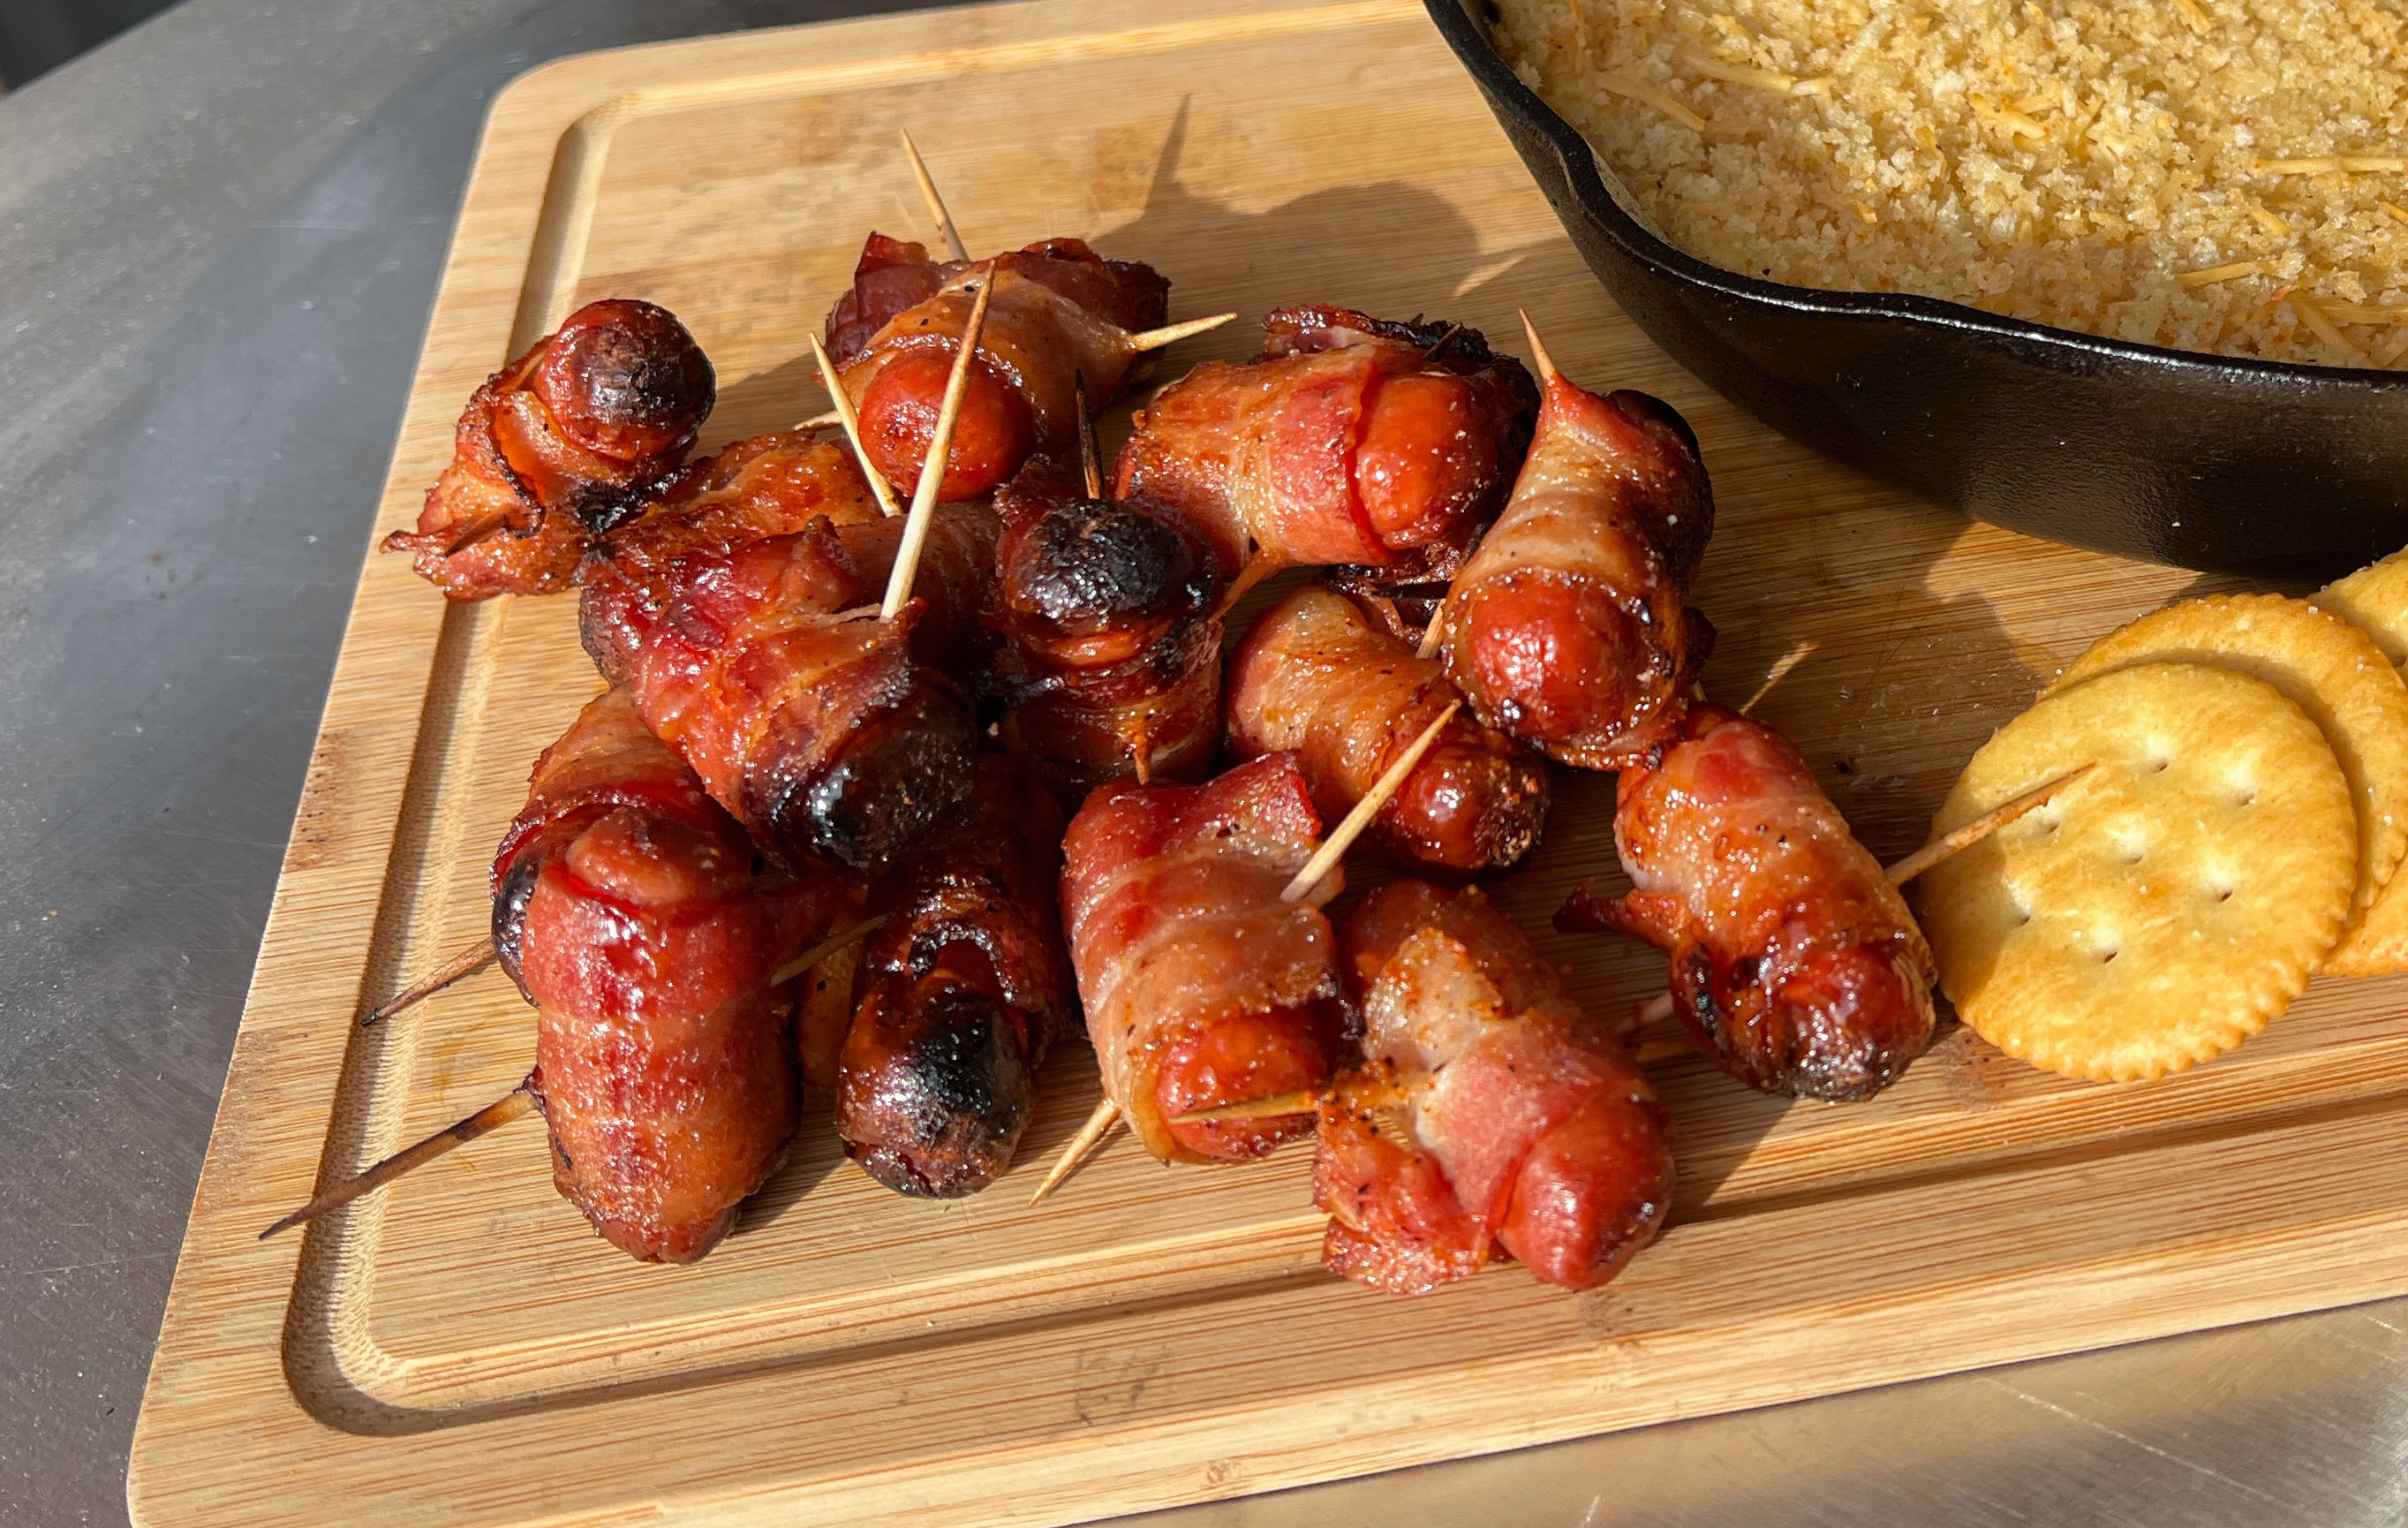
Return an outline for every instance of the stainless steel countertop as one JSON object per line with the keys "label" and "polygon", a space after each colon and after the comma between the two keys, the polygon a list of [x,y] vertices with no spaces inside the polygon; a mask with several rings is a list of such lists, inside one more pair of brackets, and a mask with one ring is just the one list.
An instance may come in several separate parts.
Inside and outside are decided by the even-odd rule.
{"label": "stainless steel countertop", "polygon": [[[0,1523],[119,1522],[132,1423],[279,861],[483,106],[503,81],[548,57],[606,46],[901,7],[843,0],[193,0],[0,102]],[[2011,1525],[2025,1522],[2352,1528],[2408,1524],[2408,1300],[1150,1517],[1155,1528],[1356,1524]]]}

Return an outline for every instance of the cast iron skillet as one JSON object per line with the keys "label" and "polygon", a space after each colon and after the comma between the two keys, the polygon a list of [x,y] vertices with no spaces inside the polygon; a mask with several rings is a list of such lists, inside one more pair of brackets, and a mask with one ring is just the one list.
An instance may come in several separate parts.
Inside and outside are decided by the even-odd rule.
{"label": "cast iron skillet", "polygon": [[1679,252],[1637,218],[1581,136],[1511,71],[1485,35],[1486,0],[1425,0],[1427,10],[1473,79],[1584,258],[1612,297],[1657,344],[1699,378],[1785,434],[1887,482],[2014,530],[2097,550],[2204,569],[2318,580],[2361,565],[2408,543],[2408,374],[2215,357],[2083,335],[1917,296],[1825,292],[1745,278]]}

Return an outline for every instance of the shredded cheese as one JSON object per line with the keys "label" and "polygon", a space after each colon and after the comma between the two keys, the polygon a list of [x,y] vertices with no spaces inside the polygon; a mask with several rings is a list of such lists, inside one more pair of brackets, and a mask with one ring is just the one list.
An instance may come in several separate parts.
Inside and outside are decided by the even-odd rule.
{"label": "shredded cheese", "polygon": [[2408,170],[2408,156],[2359,155],[2260,161],[2256,166],[2260,172],[2278,175],[2311,175],[2344,172],[2363,173],[2395,173]]}
{"label": "shredded cheese", "polygon": [[2186,290],[2195,290],[2258,273],[2262,263],[2252,260],[2234,263],[2204,269],[2182,273],[2175,278]]}
{"label": "shredded cheese", "polygon": [[1799,84],[1796,77],[1781,72],[1725,63],[1684,49],[1675,56],[1693,72],[1722,81],[1767,90],[1779,94],[1788,94]]}
{"label": "shredded cheese", "polygon": [[1620,74],[1601,74],[1597,79],[1598,84],[1610,92],[1647,106],[1692,131],[1702,134],[1707,124],[1704,119],[1667,94],[1646,83]]}
{"label": "shredded cheese", "polygon": [[2304,323],[2327,344],[2356,359],[2364,360],[2365,353],[2347,338],[2318,303],[2302,293],[2292,292],[2287,299]]}

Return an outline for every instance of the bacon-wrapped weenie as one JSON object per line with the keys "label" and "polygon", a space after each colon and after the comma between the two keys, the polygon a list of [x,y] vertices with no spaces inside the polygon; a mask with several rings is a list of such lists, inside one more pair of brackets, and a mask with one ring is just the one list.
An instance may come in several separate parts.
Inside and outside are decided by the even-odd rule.
{"label": "bacon-wrapped weenie", "polygon": [[1712,645],[1712,627],[1684,602],[1713,526],[1711,490],[1689,427],[1670,406],[1635,391],[1595,396],[1550,374],[1535,437],[1502,514],[1455,579],[1441,610],[1447,671],[1481,720],[1576,767],[1610,771],[1640,758],[1677,732],[1687,689]]}
{"label": "bacon-wrapped weenie", "polygon": [[989,620],[1010,644],[997,668],[998,684],[1012,702],[1002,727],[1007,745],[1035,760],[1049,782],[1076,800],[1105,779],[1125,774],[1151,780],[1193,781],[1208,775],[1218,753],[1223,625],[1214,613],[1220,591],[1208,557],[1182,529],[1140,504],[1085,497],[1074,477],[1039,457],[997,493],[1001,526]]}
{"label": "bacon-wrapped weenie", "polygon": [[[1473,888],[1455,895],[1410,879],[1383,885],[1349,915],[1340,933],[1349,978],[1359,993],[1371,1088],[1383,1096],[1370,1112],[1332,1103],[1321,1115],[1314,1175],[1315,1204],[1331,1217],[1322,1257],[1329,1269],[1391,1293],[1420,1293],[1478,1271],[1500,1247],[1546,1282],[1580,1290],[1607,1282],[1656,1234],[1670,1205],[1674,1174],[1664,1112],[1622,1037],[1584,1015],[1526,937]],[[1365,1090],[1340,1084],[1336,1098]]]}
{"label": "bacon-wrapped weenie", "polygon": [[1478,332],[1441,324],[1390,323],[1335,307],[1296,307],[1267,315],[1263,356],[1248,364],[1206,363],[1152,400],[1114,465],[1115,496],[1157,507],[1194,528],[1228,581],[1249,565],[1326,565],[1349,588],[1389,590],[1450,577],[1498,507],[1529,434],[1538,390],[1519,362],[1492,353]]}
{"label": "bacon-wrapped weenie", "polygon": [[1168,282],[1148,266],[1104,260],[1078,239],[1051,239],[982,262],[933,264],[921,247],[872,235],[852,290],[840,298],[826,325],[828,347],[858,413],[864,450],[891,482],[917,483],[954,353],[978,286],[993,275],[994,287],[976,365],[968,376],[939,492],[944,500],[968,499],[996,488],[1037,453],[1068,455],[1077,445],[1075,388],[1080,378],[1097,407],[1116,397],[1138,375],[1145,358],[1132,334],[1161,325],[1167,315]]}
{"label": "bacon-wrapped weenie", "polygon": [[1193,1160],[1254,1157],[1312,1130],[1312,1113],[1238,1120],[1172,1122],[1189,1112],[1319,1087],[1329,1074],[1347,1017],[1333,933],[1320,907],[1341,888],[1342,873],[1333,872],[1296,903],[1281,900],[1285,886],[1310,859],[1321,825],[1291,756],[1273,755],[1238,766],[1203,786],[1139,786],[1125,778],[1099,786],[1073,819],[1065,840],[1060,899],[1071,958],[1106,1091],[1149,1152],[1165,1160]]}
{"label": "bacon-wrapped weenie", "polygon": [[1620,931],[1646,940],[1668,952],[1674,1006],[1698,1045],[1735,1078],[1761,1091],[1842,1101],[1867,1098],[1887,1085],[1928,1045],[1933,1027],[1931,952],[1901,897],[1813,779],[1797,749],[1771,728],[1719,706],[1690,706],[1681,732],[1655,764],[1627,768],[1618,778],[1615,834],[1620,858],[1635,889],[1618,900],[1579,887],[1555,917],[1559,930]]}
{"label": "bacon-wrapped weenie", "polygon": [[1050,1045],[1077,1009],[1054,891],[1063,826],[1060,811],[1021,761],[991,754],[982,760],[977,788],[959,829],[927,852],[882,900],[888,916],[863,951],[867,981],[839,1056],[836,1127],[848,1154],[882,1184],[914,1197],[953,1198],[979,1191],[1008,1166],[1034,1103],[1033,1074]]}
{"label": "bacon-wrapped weenie", "polygon": [[457,601],[555,592],[570,585],[592,538],[637,512],[664,479],[682,463],[715,399],[713,368],[684,326],[667,310],[647,302],[608,298],[579,309],[555,331],[485,382],[469,399],[456,426],[454,458],[430,488],[414,531],[395,531],[382,542],[386,550],[413,552],[416,570]]}
{"label": "bacon-wrapped weenie", "polygon": [[690,1261],[703,1255],[732,1224],[738,1204],[773,1172],[800,1117],[791,990],[771,984],[778,962],[823,933],[838,900],[831,878],[755,874],[752,846],[683,765],[640,725],[624,690],[614,689],[589,705],[535,768],[529,803],[503,841],[493,868],[494,945],[505,967],[538,1012],[533,1088],[548,1119],[557,1187],[609,1242],[643,1261]]}
{"label": "bacon-wrapped weenie", "polygon": [[896,621],[876,619],[876,602],[892,562],[900,523],[884,520],[839,527],[819,519],[806,530],[679,560],[666,606],[653,606],[651,586],[639,579],[591,580],[580,612],[586,648],[608,678],[629,685],[638,714],[696,771],[712,796],[762,842],[795,862],[822,861],[867,872],[880,872],[916,848],[968,801],[976,769],[976,723],[961,689],[928,661],[934,649],[957,665],[982,638],[977,590],[946,593],[992,565],[993,516],[974,505],[937,517],[917,584],[945,598],[914,600]]}
{"label": "bacon-wrapped weenie", "polygon": [[[1308,585],[1257,618],[1233,663],[1228,684],[1227,739],[1238,758],[1293,749],[1324,818],[1342,818],[1457,695],[1437,657],[1424,658],[1348,596]],[[1527,748],[1460,713],[1452,719],[1376,816],[1370,832],[1387,853],[1407,865],[1460,876],[1507,869],[1523,859],[1537,843],[1551,796],[1545,763]]]}

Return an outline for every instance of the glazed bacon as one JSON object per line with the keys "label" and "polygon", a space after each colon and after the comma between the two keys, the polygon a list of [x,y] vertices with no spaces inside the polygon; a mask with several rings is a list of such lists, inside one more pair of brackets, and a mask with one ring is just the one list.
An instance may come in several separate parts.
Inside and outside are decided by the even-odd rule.
{"label": "glazed bacon", "polygon": [[878,521],[882,512],[842,438],[819,431],[781,431],[740,440],[675,474],[641,515],[610,530],[594,541],[580,582],[622,579],[637,582],[647,609],[663,610],[679,587],[681,564],[697,557],[724,555],[749,542],[804,530],[822,517],[839,527]]}
{"label": "glazed bacon", "polygon": [[1842,1101],[1867,1098],[1887,1085],[1927,1045],[1933,1030],[1933,959],[1902,898],[1815,782],[1795,747],[1769,727],[1720,707],[1697,704],[1659,764],[1626,769],[1618,781],[1615,831],[1620,858],[1636,889],[1617,900],[1601,896],[1593,883],[1577,889],[1555,916],[1559,930],[1621,931],[1650,942],[1669,953],[1674,1005],[1698,1045],[1735,1077],[1760,1091]]}
{"label": "glazed bacon", "polygon": [[982,759],[972,806],[958,832],[927,853],[883,901],[889,920],[872,935],[865,952],[867,983],[840,1052],[836,1126],[848,1154],[879,1181],[907,1195],[953,1199],[976,1192],[1007,1168],[1033,1105],[1032,1077],[1049,1045],[1070,1023],[1076,1004],[1054,889],[1063,829],[1060,811],[1021,761],[992,755]]}
{"label": "glazed bacon", "polygon": [[1219,592],[1203,552],[1178,527],[1140,505],[1085,497],[1077,480],[1044,457],[1025,468],[997,496],[1000,530],[989,622],[1010,644],[998,667],[998,685],[1014,701],[1002,725],[1006,745],[1033,758],[1052,785],[1076,800],[1105,779],[1134,773],[1140,781],[1201,779],[1211,771],[1220,727],[1222,623],[1212,614]]}
{"label": "glazed bacon", "polygon": [[1343,874],[1334,872],[1297,903],[1283,902],[1280,893],[1310,857],[1321,827],[1302,776],[1289,755],[1273,755],[1237,767],[1206,785],[1141,786],[1124,779],[1099,787],[1071,822],[1063,847],[1062,908],[1074,972],[1107,1092],[1152,1155],[1169,1161],[1254,1157],[1310,1131],[1313,1116],[1173,1124],[1172,1117],[1202,1108],[1317,1087],[1327,1077],[1346,1018],[1333,935],[1321,905],[1340,891]]}
{"label": "glazed bacon", "polygon": [[414,532],[395,531],[382,542],[386,550],[414,552],[414,569],[456,600],[479,600],[501,594],[545,595],[569,586],[592,538],[635,512],[690,451],[716,396],[713,369],[691,335],[668,310],[640,300],[610,299],[589,304],[476,390],[457,423],[453,460],[429,490]]}
{"label": "glazed bacon", "polygon": [[1713,525],[1711,490],[1686,422],[1660,400],[1627,390],[1599,398],[1557,375],[1547,382],[1537,433],[1504,512],[1455,579],[1441,609],[1448,672],[1482,721],[1578,768],[1612,770],[1641,758],[1677,733],[1686,691],[1712,645],[1712,627],[1684,603]]}
{"label": "glazed bacon", "polygon": [[1500,1247],[1546,1282],[1581,1290],[1607,1282],[1656,1234],[1669,1207],[1674,1174],[1663,1110],[1623,1041],[1584,1015],[1523,933],[1472,888],[1453,897],[1424,882],[1398,881],[1380,887],[1348,917],[1342,935],[1349,978],[1359,986],[1366,1059],[1398,1099],[1371,1115],[1330,1107],[1322,1114],[1314,1173],[1315,1204],[1332,1217],[1322,1257],[1331,1270],[1391,1293],[1420,1293],[1477,1272]]}
{"label": "glazed bacon", "polygon": [[[1258,618],[1231,666],[1226,735],[1232,754],[1241,758],[1293,749],[1324,819],[1340,819],[1457,696],[1437,657],[1424,658],[1354,599],[1326,588],[1306,586]],[[1544,763],[1522,745],[1458,712],[1375,818],[1370,832],[1384,850],[1406,865],[1458,875],[1510,869],[1536,846],[1551,793]]]}
{"label": "glazed bacon", "polygon": [[804,530],[677,560],[674,576],[657,586],[634,579],[591,579],[580,613],[586,647],[608,678],[629,685],[638,713],[754,836],[796,864],[821,862],[877,872],[917,847],[968,800],[975,771],[975,722],[959,688],[924,660],[933,652],[956,664],[979,641],[977,569],[992,566],[992,516],[974,506],[936,520],[916,584],[944,597],[936,602],[915,599],[895,622],[875,617],[901,524],[884,520],[838,528],[822,518]]}
{"label": "glazed bacon", "polygon": [[598,698],[537,762],[528,806],[507,835],[494,863],[494,942],[509,972],[539,1012],[533,1087],[548,1120],[557,1188],[611,1244],[644,1261],[689,1261],[703,1256],[733,1222],[738,1204],[774,1172],[800,1116],[790,989],[770,985],[779,959],[823,933],[835,901],[828,882],[755,875],[752,844],[679,761],[641,726],[623,688]]}
{"label": "glazed bacon", "polygon": [[976,365],[968,377],[939,492],[944,500],[968,499],[995,489],[1038,452],[1065,456],[1077,446],[1075,384],[1082,377],[1090,401],[1098,408],[1115,398],[1138,375],[1145,356],[1130,344],[1130,333],[1161,325],[1167,316],[1168,282],[1147,266],[1103,260],[1080,239],[1050,239],[986,261],[933,265],[922,248],[873,235],[851,289],[829,316],[827,340],[843,385],[858,411],[864,447],[882,472],[897,484],[916,483],[954,355],[979,285],[993,272],[994,287]]}
{"label": "glazed bacon", "polygon": [[1349,588],[1389,590],[1450,577],[1498,506],[1529,433],[1538,390],[1519,362],[1493,354],[1476,331],[1436,324],[1390,323],[1333,307],[1276,310],[1265,319],[1264,355],[1249,365],[1206,363],[1155,397],[1114,465],[1115,497],[1145,502],[1181,520],[1211,549],[1224,581],[1250,564],[1336,566]]}

